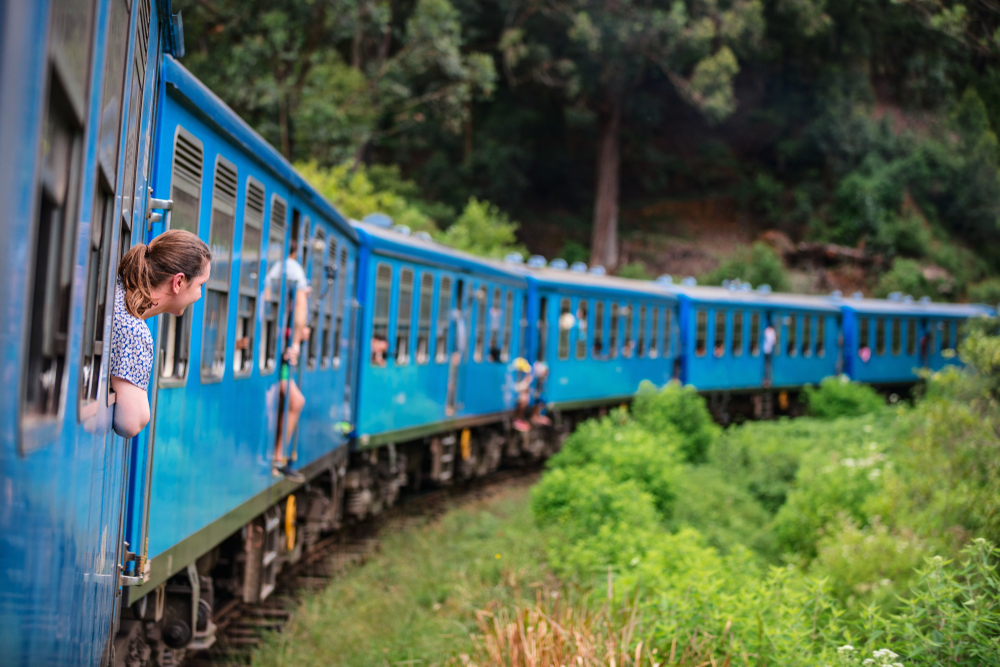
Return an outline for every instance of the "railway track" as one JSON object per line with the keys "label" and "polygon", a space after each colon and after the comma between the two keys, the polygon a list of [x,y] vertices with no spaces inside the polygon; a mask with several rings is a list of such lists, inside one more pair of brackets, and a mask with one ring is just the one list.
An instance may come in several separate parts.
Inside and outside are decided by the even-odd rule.
{"label": "railway track", "polygon": [[295,564],[285,568],[278,576],[276,588],[265,601],[250,605],[236,598],[221,605],[213,615],[213,623],[217,626],[215,644],[207,650],[188,655],[183,663],[184,667],[244,666],[250,664],[255,650],[270,634],[283,632],[305,595],[323,590],[333,579],[343,576],[364,563],[381,549],[381,537],[389,530],[405,530],[435,519],[454,507],[484,499],[512,485],[529,485],[536,481],[541,472],[541,464],[499,471],[489,476],[458,485],[404,497],[400,503],[375,518],[341,530],[320,540]]}

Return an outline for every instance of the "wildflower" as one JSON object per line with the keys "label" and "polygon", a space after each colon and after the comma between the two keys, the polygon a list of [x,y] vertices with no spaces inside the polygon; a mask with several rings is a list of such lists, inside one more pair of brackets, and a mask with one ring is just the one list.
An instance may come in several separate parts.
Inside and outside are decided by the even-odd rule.
{"label": "wildflower", "polygon": [[872,658],[866,658],[861,664],[865,667],[870,667],[875,664],[875,660]]}
{"label": "wildflower", "polygon": [[837,649],[838,653],[843,654],[849,653],[854,651],[854,647],[850,645],[845,645],[843,646],[842,646]]}

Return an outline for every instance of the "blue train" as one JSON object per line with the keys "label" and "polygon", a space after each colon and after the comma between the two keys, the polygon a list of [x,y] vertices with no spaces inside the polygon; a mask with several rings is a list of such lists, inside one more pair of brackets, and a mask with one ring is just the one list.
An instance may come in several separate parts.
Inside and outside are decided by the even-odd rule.
{"label": "blue train", "polygon": [[[277,153],[177,61],[183,54],[182,24],[167,0],[5,0],[0,5],[0,259],[7,268],[0,323],[0,374],[7,389],[0,396],[0,654],[9,665],[173,665],[216,641],[213,611],[229,601],[259,602],[273,591],[277,573],[324,533],[391,506],[403,487],[485,476],[506,460],[546,457],[580,418],[627,400],[642,381],[682,380],[707,393],[722,420],[731,412],[730,398],[748,397],[759,416],[774,413],[771,396],[842,371],[857,380],[886,385],[913,383],[916,368],[952,364],[963,320],[993,313],[985,306],[779,294],[737,283],[722,288],[608,277],[599,267],[515,256],[501,262],[468,256],[374,217],[368,222],[347,221]],[[182,316],[164,315],[150,321],[156,348],[149,427],[128,441],[110,429],[115,402],[108,378],[111,296],[118,262],[130,246],[170,229],[189,229],[211,245],[214,264],[204,297]],[[308,312],[310,337],[294,376],[307,399],[301,422],[285,452],[305,483],[272,475],[280,411],[278,372],[290,306],[286,290],[268,286],[294,241],[312,287]],[[533,396],[547,411],[534,425],[516,429],[519,393],[531,373]]]}

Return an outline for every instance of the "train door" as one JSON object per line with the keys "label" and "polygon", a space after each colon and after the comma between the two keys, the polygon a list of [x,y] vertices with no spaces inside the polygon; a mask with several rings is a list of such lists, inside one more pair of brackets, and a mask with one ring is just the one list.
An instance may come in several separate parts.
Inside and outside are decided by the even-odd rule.
{"label": "train door", "polygon": [[447,416],[453,416],[465,406],[461,398],[462,381],[468,361],[468,349],[469,324],[466,305],[468,286],[465,279],[459,278],[456,282],[456,294],[455,305],[450,314],[450,326],[452,330],[450,338],[451,346],[449,352],[449,369],[445,412]]}

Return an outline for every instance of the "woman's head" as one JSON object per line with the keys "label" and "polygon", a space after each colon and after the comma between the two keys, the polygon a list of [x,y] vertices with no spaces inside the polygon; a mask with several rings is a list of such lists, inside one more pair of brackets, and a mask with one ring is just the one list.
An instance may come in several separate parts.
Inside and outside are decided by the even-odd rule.
{"label": "woman's head", "polygon": [[186,307],[201,297],[201,287],[209,276],[211,254],[207,244],[192,233],[182,230],[170,230],[153,239],[149,245],[139,244],[130,249],[120,263],[119,274],[126,292],[125,301],[126,308],[134,317],[142,317],[155,308],[157,312],[167,312],[180,316]]}

